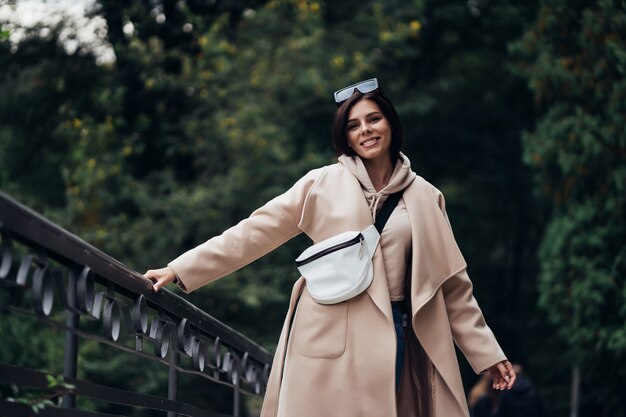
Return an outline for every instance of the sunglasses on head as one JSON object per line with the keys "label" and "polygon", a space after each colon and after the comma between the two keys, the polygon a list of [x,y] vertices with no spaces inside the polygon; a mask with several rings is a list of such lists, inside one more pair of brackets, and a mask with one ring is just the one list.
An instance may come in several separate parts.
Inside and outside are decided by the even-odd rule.
{"label": "sunglasses on head", "polygon": [[338,105],[344,101],[351,97],[355,90],[357,90],[362,93],[365,94],[379,89],[377,78],[372,78],[349,86],[336,91],[335,90],[334,97],[335,101]]}

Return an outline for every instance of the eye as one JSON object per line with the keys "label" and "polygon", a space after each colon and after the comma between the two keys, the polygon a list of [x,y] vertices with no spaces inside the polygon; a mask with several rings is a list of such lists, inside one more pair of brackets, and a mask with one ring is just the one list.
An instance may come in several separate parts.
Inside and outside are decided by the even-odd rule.
{"label": "eye", "polygon": [[358,123],[349,123],[347,126],[347,130],[349,131],[353,131],[358,128]]}
{"label": "eye", "polygon": [[369,121],[371,122],[369,123],[375,123],[383,119],[382,118],[380,115],[376,115],[371,117],[370,117]]}

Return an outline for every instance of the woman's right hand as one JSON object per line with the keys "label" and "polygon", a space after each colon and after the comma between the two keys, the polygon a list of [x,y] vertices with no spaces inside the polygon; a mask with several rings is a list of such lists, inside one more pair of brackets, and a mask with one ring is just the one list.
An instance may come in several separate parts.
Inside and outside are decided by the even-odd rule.
{"label": "woman's right hand", "polygon": [[155,282],[153,286],[153,290],[157,292],[163,287],[171,282],[175,281],[176,275],[173,269],[168,266],[159,269],[149,270],[143,275],[147,278]]}

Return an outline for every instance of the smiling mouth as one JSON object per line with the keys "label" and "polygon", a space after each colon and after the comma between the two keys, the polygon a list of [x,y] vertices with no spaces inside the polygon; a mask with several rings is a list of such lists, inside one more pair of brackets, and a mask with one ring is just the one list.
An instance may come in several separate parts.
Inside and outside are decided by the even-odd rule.
{"label": "smiling mouth", "polygon": [[368,147],[373,145],[377,143],[379,141],[380,137],[372,137],[374,138],[367,139],[367,140],[360,143],[360,145],[364,147]]}

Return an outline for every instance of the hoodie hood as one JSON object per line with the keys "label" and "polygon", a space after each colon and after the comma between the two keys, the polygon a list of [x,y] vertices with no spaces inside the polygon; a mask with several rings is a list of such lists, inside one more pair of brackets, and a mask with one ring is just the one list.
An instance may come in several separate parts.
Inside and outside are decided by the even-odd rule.
{"label": "hoodie hood", "polygon": [[376,191],[368,174],[363,162],[359,156],[349,156],[344,154],[339,157],[339,163],[345,167],[348,171],[358,179],[375,221],[377,211],[388,197],[388,196],[404,189],[416,178],[416,174],[412,171],[408,157],[402,153],[400,153],[389,182],[382,190]]}

